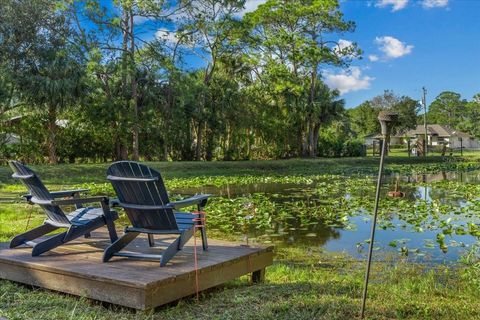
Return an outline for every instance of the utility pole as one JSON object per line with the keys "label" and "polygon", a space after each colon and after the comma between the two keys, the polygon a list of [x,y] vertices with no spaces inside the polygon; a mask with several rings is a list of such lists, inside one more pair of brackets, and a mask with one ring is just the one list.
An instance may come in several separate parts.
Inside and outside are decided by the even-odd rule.
{"label": "utility pole", "polygon": [[425,131],[424,150],[424,157],[426,157],[428,152],[428,141],[427,122],[427,114],[426,95],[427,91],[425,87],[422,87],[423,95],[422,99],[422,103],[424,110],[424,127]]}

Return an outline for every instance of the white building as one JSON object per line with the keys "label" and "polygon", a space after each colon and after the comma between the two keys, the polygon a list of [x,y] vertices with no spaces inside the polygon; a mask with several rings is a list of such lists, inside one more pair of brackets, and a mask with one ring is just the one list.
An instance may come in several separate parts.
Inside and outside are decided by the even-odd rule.
{"label": "white building", "polygon": [[[468,134],[444,125],[433,124],[431,125],[427,125],[427,131],[428,145],[432,146],[436,146],[445,145],[449,148],[458,149],[462,147],[465,149],[475,149],[480,148],[480,143],[478,139]],[[413,142],[418,139],[424,139],[425,133],[425,129],[423,125],[418,125],[415,129],[406,132],[403,136],[407,139],[411,139],[412,143]]]}
{"label": "white building", "polygon": [[[371,134],[364,137],[365,141],[364,144],[367,146],[373,146],[374,142],[375,141],[379,141],[383,139],[383,136],[380,134]],[[396,135],[392,135],[390,138],[390,145],[393,145],[404,144],[403,137],[404,136]]]}

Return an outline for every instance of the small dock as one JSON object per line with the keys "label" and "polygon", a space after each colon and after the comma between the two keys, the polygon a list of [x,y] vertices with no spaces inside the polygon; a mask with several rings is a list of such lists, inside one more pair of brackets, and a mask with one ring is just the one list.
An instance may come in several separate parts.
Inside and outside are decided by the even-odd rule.
{"label": "small dock", "polygon": [[[194,239],[190,240],[185,246],[169,263],[166,267],[160,267],[158,262],[115,257],[108,263],[101,263],[103,250],[109,243],[106,231],[93,232],[91,238],[80,238],[38,257],[31,257],[31,248],[24,247],[9,249],[7,243],[0,243],[0,278],[119,305],[142,310],[148,310],[196,293],[196,276],[194,258]],[[273,256],[273,248],[248,247],[235,243],[209,239],[209,250],[204,252],[201,247],[201,240],[197,239],[198,271],[198,282],[200,291],[217,286],[246,274],[251,274],[253,282],[263,281],[266,267],[272,264]],[[167,241],[169,236],[155,236],[155,242],[160,248],[149,248],[147,238],[138,238],[126,248],[144,253],[158,253],[162,246],[162,241]]]}

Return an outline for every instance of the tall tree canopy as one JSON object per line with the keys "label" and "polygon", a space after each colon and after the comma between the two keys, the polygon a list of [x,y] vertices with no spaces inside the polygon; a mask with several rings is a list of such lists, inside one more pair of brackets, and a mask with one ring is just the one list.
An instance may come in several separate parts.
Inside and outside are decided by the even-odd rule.
{"label": "tall tree canopy", "polygon": [[[284,158],[293,156],[352,155],[343,145],[351,145],[353,127],[347,121],[343,100],[322,81],[322,72],[327,68],[345,68],[362,53],[355,43],[340,41],[344,34],[354,31],[354,22],[345,20],[336,0],[268,0],[255,11],[242,16],[245,0],[198,0],[194,1],[138,0],[87,1],[67,0],[40,1],[4,0],[0,13],[0,142],[5,142],[6,133],[20,136],[21,144],[0,144],[0,152],[6,157],[26,158],[30,161],[98,161],[132,159],[191,160]],[[331,143],[336,133],[340,144]]]}
{"label": "tall tree canopy", "polygon": [[351,123],[352,130],[358,135],[362,137],[373,133],[380,133],[380,126],[378,120],[378,113],[383,110],[391,110],[396,112],[400,115],[394,129],[397,134],[400,134],[408,130],[416,127],[418,114],[420,107],[419,102],[407,96],[399,96],[390,90],[385,90],[383,95],[379,95],[363,103],[357,107],[348,111]]}
{"label": "tall tree canopy", "polygon": [[446,91],[439,94],[431,104],[429,108],[428,118],[430,123],[436,123],[453,127],[457,127],[460,123],[461,124],[467,115],[466,112],[466,107],[467,101],[461,98],[461,95],[454,92]]}
{"label": "tall tree canopy", "polygon": [[247,27],[248,59],[253,64],[255,74],[262,89],[273,98],[270,102],[277,106],[276,114],[283,118],[285,130],[280,136],[287,149],[285,153],[305,156],[309,154],[314,157],[319,128],[328,117],[324,114],[333,109],[324,106],[321,100],[323,84],[318,84],[320,77],[320,66],[325,65],[345,66],[354,57],[361,54],[355,43],[342,48],[338,41],[331,40],[333,35],[353,31],[355,26],[353,22],[344,20],[337,1],[331,0],[312,0],[308,1],[292,0],[269,0],[255,11],[246,15],[245,22]]}

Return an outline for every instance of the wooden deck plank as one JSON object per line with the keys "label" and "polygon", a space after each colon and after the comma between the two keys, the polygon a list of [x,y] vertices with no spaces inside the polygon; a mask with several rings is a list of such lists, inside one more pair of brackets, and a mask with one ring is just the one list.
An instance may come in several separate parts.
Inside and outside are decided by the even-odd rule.
{"label": "wooden deck plank", "polygon": [[[191,295],[195,293],[195,272],[193,239],[186,244],[183,250],[172,259],[166,267],[159,267],[159,261],[135,260],[116,256],[109,263],[102,263],[103,249],[109,244],[106,230],[92,233],[92,238],[82,238],[57,248],[53,251],[37,257],[31,257],[31,248],[22,248],[8,249],[8,243],[0,243],[0,278],[11,280],[45,288],[138,309],[149,309]],[[201,241],[197,241],[199,286],[201,290],[213,287],[243,275],[259,271],[272,264],[273,256],[272,247],[262,248],[246,247],[232,242],[209,240],[209,250],[204,252],[201,247]],[[146,238],[137,238],[126,248],[135,252],[160,253],[160,248],[149,248]],[[168,236],[156,236],[156,245],[169,240]]]}

